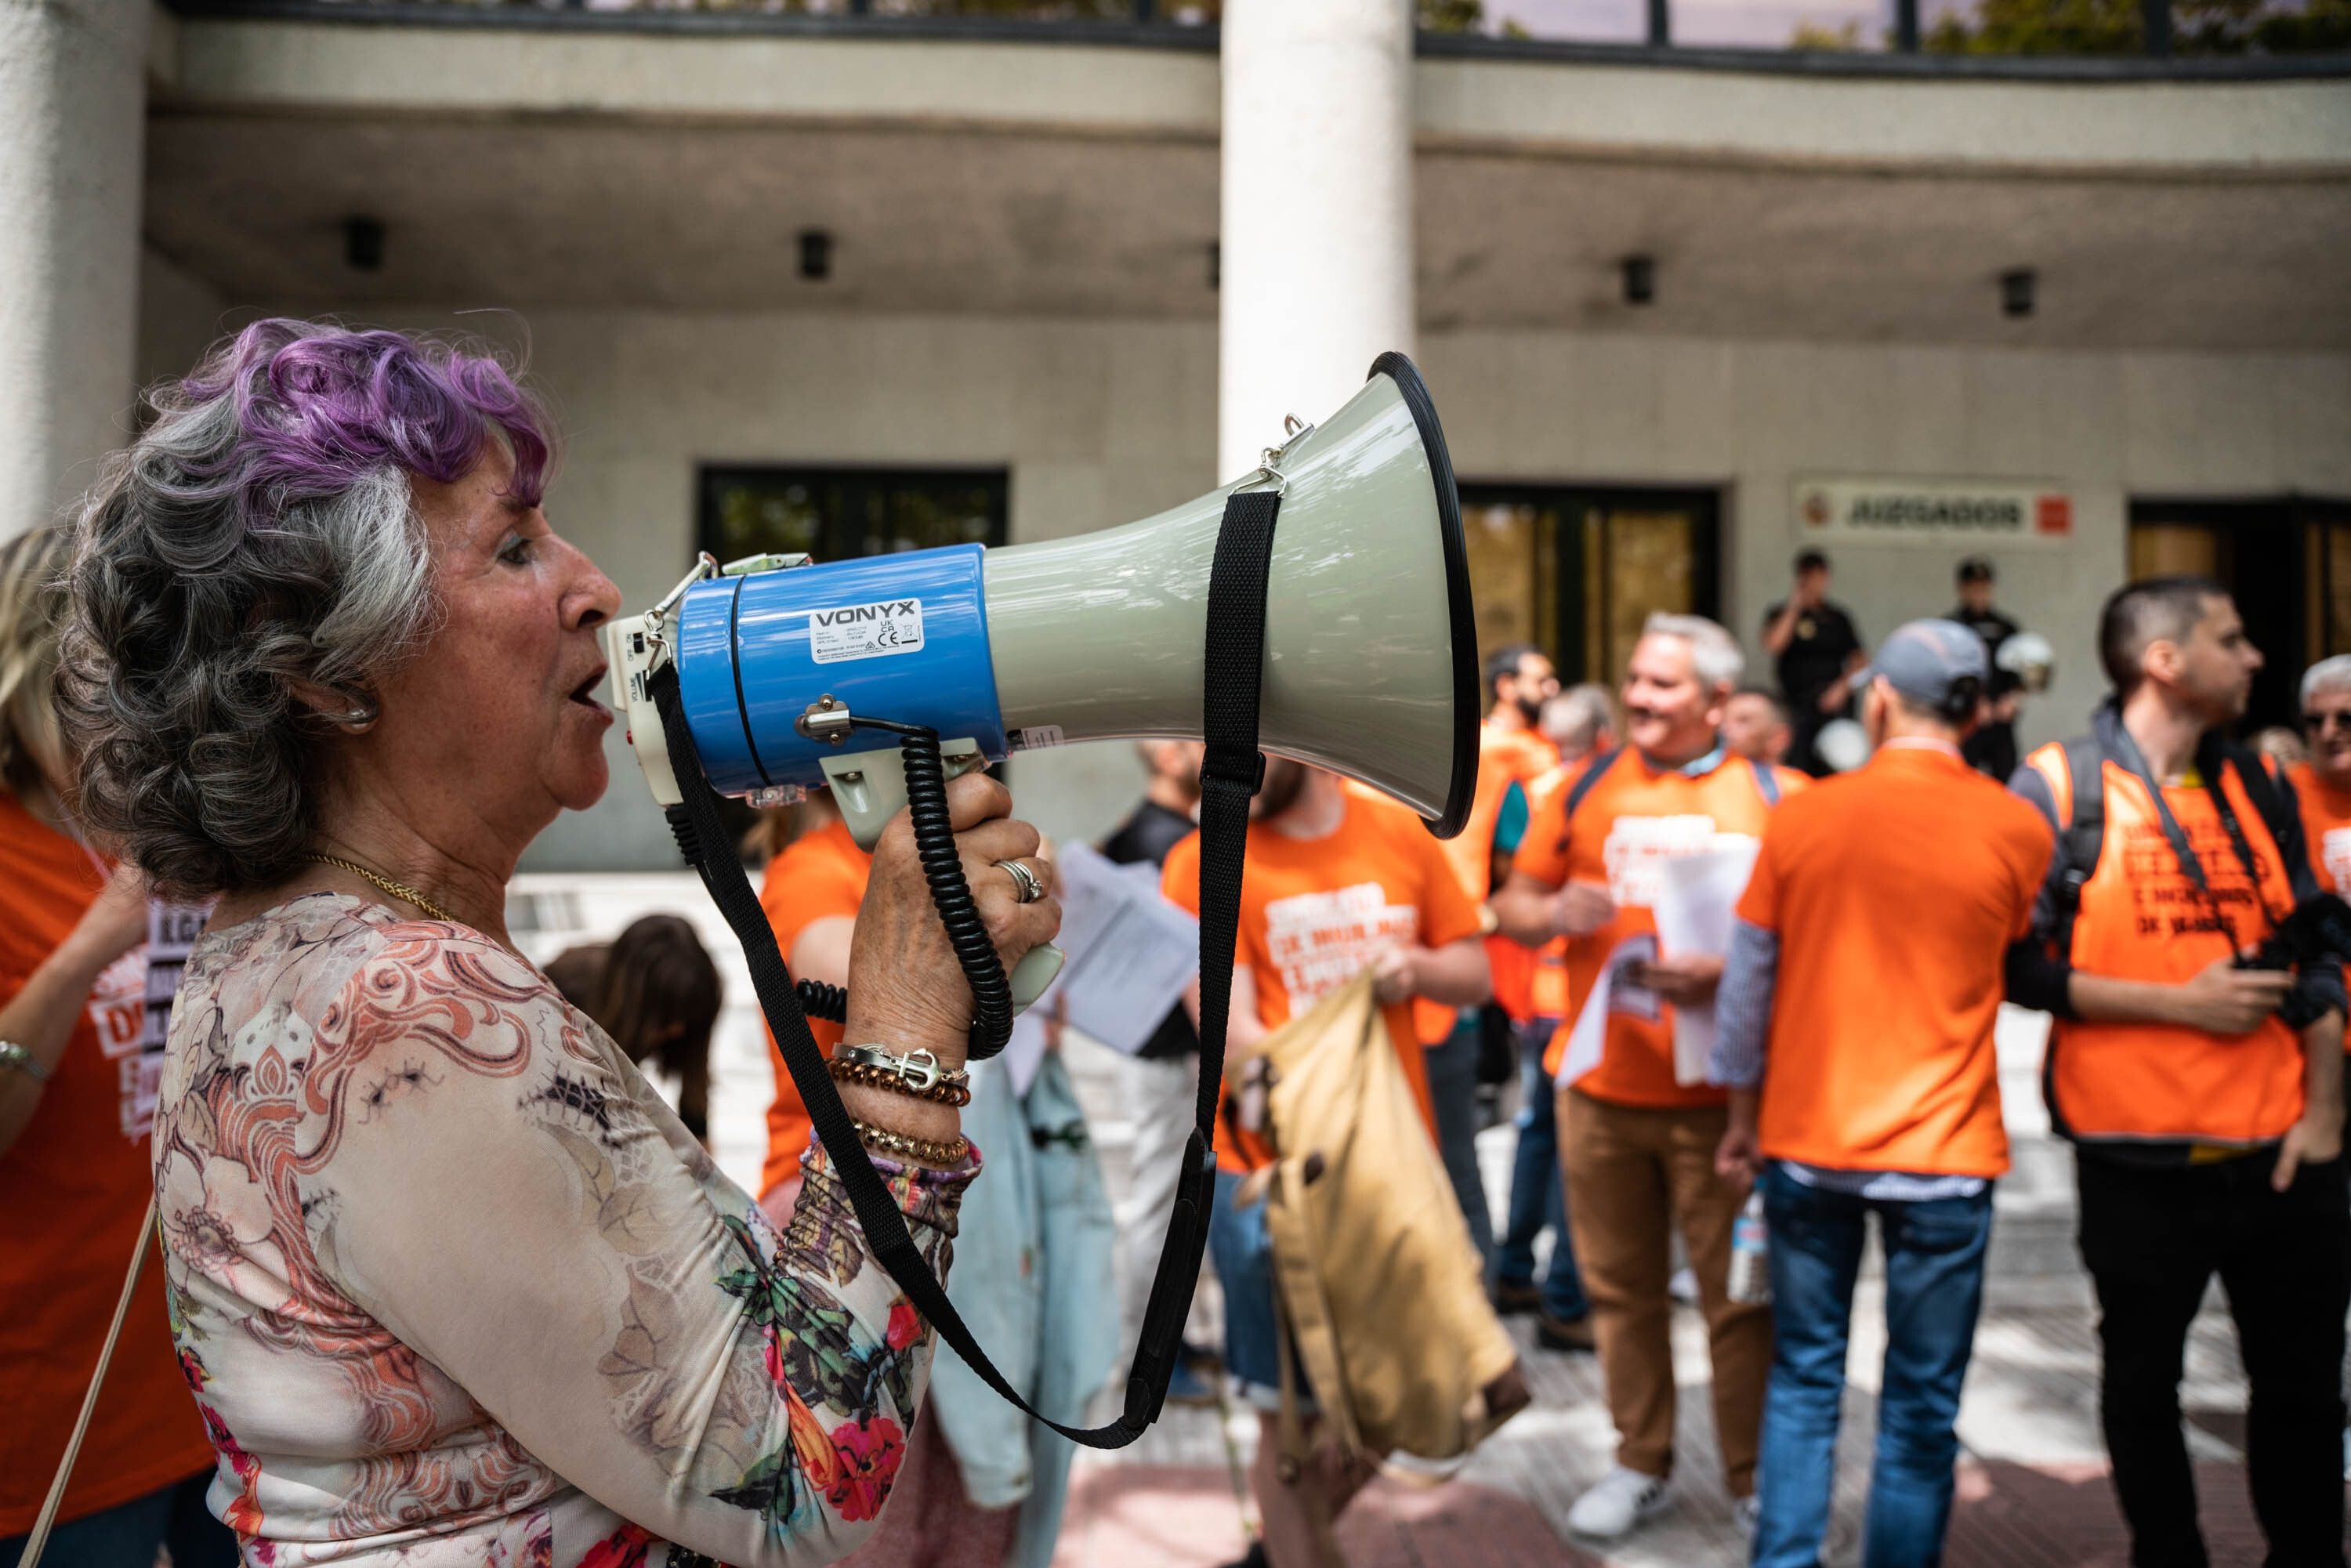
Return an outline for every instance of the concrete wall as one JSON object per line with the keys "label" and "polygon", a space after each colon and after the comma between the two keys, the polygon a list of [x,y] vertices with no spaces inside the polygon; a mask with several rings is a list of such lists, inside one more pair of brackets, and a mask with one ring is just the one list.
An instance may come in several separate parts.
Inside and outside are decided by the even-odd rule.
{"label": "concrete wall", "polygon": [[[2074,498],[2074,541],[2001,556],[2003,607],[2056,644],[2058,685],[2027,714],[2028,741],[2071,729],[2099,695],[2088,622],[2126,569],[2128,497],[2351,493],[2351,356],[2126,354],[1681,340],[1569,333],[1425,332],[1421,355],[1463,479],[1705,485],[1724,492],[1726,615],[1750,646],[1798,542],[1791,477],[1809,472],[2058,481]],[[959,464],[1008,468],[1013,538],[1049,538],[1130,520],[1202,492],[1216,481],[1216,337],[1213,323],[590,312],[534,314],[527,322],[531,374],[556,403],[569,450],[549,505],[559,527],[588,549],[639,605],[671,585],[692,549],[696,465],[707,462]],[[1097,835],[1126,807],[1138,775],[1126,747],[1104,745],[1022,759],[1013,769],[1024,812],[1061,837]],[[615,733],[613,791],[595,812],[557,823],[526,862],[536,869],[667,866],[674,856]],[[1837,549],[1837,592],[1870,635],[1949,605],[1954,549],[1856,544]],[[178,373],[223,317],[211,293],[151,256],[141,337],[143,378]],[[523,338],[516,318],[416,311],[392,323]]]}

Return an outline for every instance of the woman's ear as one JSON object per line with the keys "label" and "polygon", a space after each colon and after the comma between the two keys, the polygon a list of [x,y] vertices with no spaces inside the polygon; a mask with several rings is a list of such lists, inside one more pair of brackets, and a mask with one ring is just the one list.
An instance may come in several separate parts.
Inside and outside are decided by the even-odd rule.
{"label": "woman's ear", "polygon": [[295,699],[319,717],[350,733],[361,734],[372,727],[380,716],[380,704],[369,694],[342,689],[300,677],[288,682],[288,688]]}

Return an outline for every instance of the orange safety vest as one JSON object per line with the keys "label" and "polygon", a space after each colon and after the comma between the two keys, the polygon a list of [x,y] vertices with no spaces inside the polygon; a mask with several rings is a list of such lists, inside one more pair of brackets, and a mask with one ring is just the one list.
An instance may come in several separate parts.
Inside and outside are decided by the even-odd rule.
{"label": "orange safety vest", "polygon": [[[2094,975],[2175,985],[2262,939],[2294,904],[2294,887],[2276,839],[2233,761],[2221,764],[2221,787],[2252,853],[2255,875],[2248,878],[2208,786],[2167,788],[2163,796],[2205,871],[2210,896],[2199,895],[2167,838],[2147,785],[2112,758],[2100,758],[2105,825],[2094,864],[2066,868],[2081,881],[2065,954],[2074,967]],[[2045,1089],[2056,1130],[2079,1142],[2197,1144],[2256,1146],[2280,1139],[2303,1114],[2304,1070],[2300,1039],[2273,1014],[2245,1037],[2231,1040],[2173,1025],[2053,1019],[2044,1067]],[[2049,782],[2059,828],[2061,863],[2074,810],[2073,778],[2064,744],[2037,748],[2026,761]]]}

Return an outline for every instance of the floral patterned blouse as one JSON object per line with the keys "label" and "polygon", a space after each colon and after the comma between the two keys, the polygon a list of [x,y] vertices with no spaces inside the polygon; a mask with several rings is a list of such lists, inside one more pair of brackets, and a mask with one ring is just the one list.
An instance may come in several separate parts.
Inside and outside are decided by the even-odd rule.
{"label": "floral patterned blouse", "polygon": [[[191,956],[172,1030],[153,1142],[172,1332],[220,1463],[210,1498],[256,1564],[567,1565],[812,1564],[834,1561],[865,1537],[890,1490],[929,1374],[930,1333],[872,1257],[836,1176],[814,1150],[794,1221],[779,1238],[602,1032],[524,961],[475,932],[319,893],[202,939]],[[946,1270],[959,1199],[977,1164],[943,1174],[877,1160],[935,1270]]]}

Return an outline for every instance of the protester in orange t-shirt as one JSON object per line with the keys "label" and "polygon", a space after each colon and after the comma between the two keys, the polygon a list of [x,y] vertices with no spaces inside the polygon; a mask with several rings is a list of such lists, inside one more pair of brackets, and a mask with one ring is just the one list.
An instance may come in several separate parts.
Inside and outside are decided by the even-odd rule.
{"label": "protester in orange t-shirt", "polygon": [[[92,1375],[153,1188],[149,1143],[171,995],[168,970],[151,1009],[144,953],[152,915],[142,886],[84,844],[62,807],[70,771],[50,708],[63,593],[53,586],[68,554],[62,533],[43,528],[0,547],[0,884],[7,893],[0,922],[0,1562],[14,1563],[36,1518]],[[171,1343],[160,1268],[144,1269],[49,1545],[53,1561],[151,1563],[165,1543],[180,1568],[209,1568],[235,1561],[235,1541],[204,1508],[214,1458]],[[157,919],[193,928],[195,915],[159,907]]]}
{"label": "protester in orange t-shirt", "polygon": [[[1580,1535],[1619,1538],[1662,1505],[1672,1458],[1676,1388],[1671,1358],[1668,1229],[1681,1229],[1708,1325],[1716,1423],[1729,1492],[1749,1510],[1771,1331],[1768,1313],[1726,1295],[1731,1231],[1742,1193],[1715,1174],[1713,1157],[1728,1120],[1724,1091],[1701,1082],[1681,1082],[1674,1059],[1675,1008],[1711,1003],[1721,956],[1660,952],[1652,915],[1666,860],[1759,837],[1774,803],[1802,784],[1793,773],[1728,756],[1717,736],[1744,660],[1721,626],[1695,616],[1652,615],[1630,659],[1624,700],[1629,745],[1607,756],[1534,817],[1495,909],[1504,931],[1531,947],[1567,936],[1571,1009],[1544,1061],[1557,1080],[1568,1214],[1620,1446],[1616,1467],[1576,1501],[1568,1522]],[[1562,1063],[1580,1010],[1595,1007],[1607,971],[1605,1014],[1595,1014],[1597,1051]]]}
{"label": "protester in orange t-shirt", "polygon": [[1865,768],[1824,782],[1773,814],[1741,901],[1720,994],[1709,1076],[1731,1087],[1731,1120],[1717,1157],[1723,1176],[1761,1186],[1768,1222],[1774,1336],[1754,1561],[1766,1564],[1818,1563],[1828,1524],[1853,1300],[1869,1213],[1876,1213],[1886,1257],[1886,1386],[1880,1398],[1870,1509],[1871,1554],[1904,1563],[1939,1561],[1953,1489],[1956,1412],[1980,1306],[1991,1218],[1991,1182],[2009,1167],[1993,1040],[2008,948],[2028,931],[2054,845],[2050,827],[2031,806],[1973,769],[1960,750],[1992,675],[1981,637],[1955,621],[1923,621],[1898,629],[1877,652],[1864,695],[1862,724],[1877,751]]}
{"label": "protester in orange t-shirt", "polygon": [[[1227,1040],[1227,1085],[1246,1081],[1247,1064],[1269,1034],[1370,967],[1388,1034],[1434,1138],[1435,1129],[1411,1004],[1418,997],[1458,1008],[1482,1004],[1490,990],[1477,908],[1463,891],[1438,845],[1414,813],[1390,801],[1350,789],[1336,776],[1282,758],[1268,758],[1262,788],[1251,805]],[[1270,1255],[1259,1201],[1240,1202],[1244,1176],[1271,1161],[1265,1139],[1237,1124],[1251,1094],[1225,1094],[1219,1111],[1217,1190],[1208,1243],[1225,1298],[1227,1366],[1261,1412],[1260,1443],[1252,1474],[1270,1558],[1280,1564],[1332,1561],[1331,1523],[1368,1475],[1328,1445],[1316,1445],[1311,1474],[1286,1480],[1278,1473],[1282,1445],[1275,1422],[1280,1377]],[[1195,833],[1168,852],[1162,885],[1170,900],[1196,913],[1199,908],[1200,839]],[[1189,999],[1196,1020],[1197,984]]]}
{"label": "protester in orange t-shirt", "polygon": [[[825,792],[817,791],[801,805],[798,834],[770,859],[761,887],[761,904],[792,977],[837,986],[846,984],[855,919],[866,890],[872,856],[858,845]],[[799,1186],[800,1160],[811,1139],[811,1122],[770,1032],[767,1035],[776,1092],[768,1113],[768,1145],[760,1182],[762,1207],[780,1225],[787,1224]],[[841,1024],[811,1018],[810,1028],[828,1057],[841,1041]]]}
{"label": "protester in orange t-shirt", "polygon": [[2289,767],[2285,775],[2297,798],[2310,860],[2319,887],[2351,899],[2351,655],[2335,655],[2310,667],[2301,683],[2301,707],[2310,760]]}

